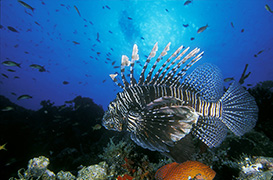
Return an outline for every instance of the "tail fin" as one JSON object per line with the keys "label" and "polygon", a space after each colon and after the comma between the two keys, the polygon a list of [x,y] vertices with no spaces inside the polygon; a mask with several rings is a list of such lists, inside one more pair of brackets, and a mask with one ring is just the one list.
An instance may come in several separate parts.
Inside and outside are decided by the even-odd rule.
{"label": "tail fin", "polygon": [[258,108],[254,98],[244,89],[238,84],[240,83],[233,82],[225,93],[221,99],[222,103],[222,116],[221,120],[235,135],[240,136],[249,131],[256,125],[256,121],[258,120]]}

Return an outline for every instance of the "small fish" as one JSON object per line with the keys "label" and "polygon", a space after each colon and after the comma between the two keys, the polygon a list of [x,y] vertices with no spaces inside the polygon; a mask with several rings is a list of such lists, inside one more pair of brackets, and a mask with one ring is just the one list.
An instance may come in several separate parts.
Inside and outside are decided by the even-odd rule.
{"label": "small fish", "polygon": [[74,5],[74,7],[80,17],[81,17],[81,15],[78,8]]}
{"label": "small fish", "polygon": [[26,10],[25,9],[25,13],[33,17],[33,15]]}
{"label": "small fish", "polygon": [[76,41],[72,41],[73,43],[77,45],[80,44],[80,43]]}
{"label": "small fish", "polygon": [[40,24],[36,21],[33,22],[37,25],[40,26]]}
{"label": "small fish", "polygon": [[31,64],[29,67],[36,69],[38,69],[40,73],[41,72],[45,72],[46,71],[44,67],[45,66],[43,66],[36,64]]}
{"label": "small fish", "polygon": [[106,5],[105,7],[110,10],[111,8],[110,7]]}
{"label": "small fish", "polygon": [[112,68],[119,68],[121,66],[115,66]]}
{"label": "small fish", "polygon": [[19,63],[17,63],[13,61],[7,60],[9,61],[6,61],[2,62],[3,65],[8,66],[15,66],[21,68]]}
{"label": "small fish", "polygon": [[29,5],[26,3],[20,0],[18,0],[19,3],[26,8],[30,9],[30,11],[31,9],[33,13],[34,12],[34,8]]}
{"label": "small fish", "polygon": [[244,31],[244,29],[241,29],[241,33],[245,32]]}
{"label": "small fish", "polygon": [[102,126],[100,124],[96,124],[96,125],[92,127],[93,131],[101,129]]}
{"label": "small fish", "polygon": [[101,41],[99,39],[99,33],[97,31],[97,36],[96,40],[101,43]]}
{"label": "small fish", "polygon": [[113,32],[109,30],[108,32],[112,34]]}
{"label": "small fish", "polygon": [[105,79],[101,82],[104,83],[106,82],[106,79]]}
{"label": "small fish", "polygon": [[7,71],[12,72],[17,72],[15,70],[11,69],[7,69]]}
{"label": "small fish", "polygon": [[183,25],[185,28],[189,26],[189,24],[183,24]]}
{"label": "small fish", "polygon": [[224,82],[229,82],[235,79],[232,77],[230,78],[226,78],[225,77]]}
{"label": "small fish", "polygon": [[0,29],[4,28],[4,26],[0,24]]}
{"label": "small fish", "polygon": [[67,81],[63,81],[64,86],[65,85],[69,84],[69,82]]}
{"label": "small fish", "polygon": [[232,28],[234,28],[234,25],[232,21],[231,23],[230,23]]}
{"label": "small fish", "polygon": [[2,73],[1,74],[2,76],[6,78],[9,78],[6,74]]}
{"label": "small fish", "polygon": [[257,55],[261,54],[264,50],[260,50],[257,54]]}
{"label": "small fish", "polygon": [[19,79],[19,77],[18,76],[14,76],[14,79]]}
{"label": "small fish", "polygon": [[209,28],[208,23],[206,26],[200,27],[197,31],[197,33],[200,33],[206,30],[207,28],[208,26]]}
{"label": "small fish", "polygon": [[190,39],[191,41],[195,39],[196,38],[192,37]]}
{"label": "small fish", "polygon": [[30,99],[33,97],[29,95],[22,95],[18,97],[17,100]]}
{"label": "small fish", "polygon": [[10,26],[7,26],[8,29],[13,32],[19,33],[16,29]]}
{"label": "small fish", "polygon": [[167,12],[169,12],[169,10],[167,9],[164,10]]}
{"label": "small fish", "polygon": [[130,17],[126,17],[130,20],[132,20],[132,18]]}
{"label": "small fish", "polygon": [[10,111],[15,109],[11,106],[7,106],[4,108],[0,110],[4,112]]}
{"label": "small fish", "polygon": [[12,95],[17,96],[16,93],[12,92],[11,93]]}
{"label": "small fish", "polygon": [[269,7],[266,3],[265,8],[268,12],[273,13],[273,12],[270,7]]}
{"label": "small fish", "polygon": [[7,143],[6,143],[2,145],[0,145],[0,150],[6,150],[7,152],[7,149],[5,147]]}
{"label": "small fish", "polygon": [[184,6],[188,5],[193,2],[192,1],[192,0],[187,0],[184,4]]}
{"label": "small fish", "polygon": [[113,61],[112,64],[113,65],[117,62],[115,61]]}
{"label": "small fish", "polygon": [[13,48],[16,48],[20,46],[17,44],[13,46],[15,47]]}

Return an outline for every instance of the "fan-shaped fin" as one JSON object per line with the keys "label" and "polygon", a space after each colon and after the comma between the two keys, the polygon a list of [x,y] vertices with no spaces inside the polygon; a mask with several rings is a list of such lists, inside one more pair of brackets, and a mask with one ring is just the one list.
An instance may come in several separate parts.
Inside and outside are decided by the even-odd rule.
{"label": "fan-shaped fin", "polygon": [[206,117],[199,117],[198,121],[193,127],[192,133],[196,136],[209,147],[215,147],[221,144],[221,142],[225,139],[227,132],[227,128],[220,120],[216,118]]}
{"label": "fan-shaped fin", "polygon": [[222,121],[235,135],[240,136],[249,131],[255,126],[258,119],[258,107],[255,101],[254,97],[251,96],[246,90],[241,87],[239,83],[235,82],[233,82],[225,93],[221,99],[223,106],[223,110],[221,119]]}
{"label": "fan-shaped fin", "polygon": [[212,102],[217,102],[221,97],[223,93],[223,86],[222,75],[219,68],[216,66],[212,64],[207,63],[202,65],[201,65],[194,69],[194,71],[189,75],[188,75],[182,83],[181,86],[185,89],[193,90],[194,91],[204,99],[204,100]]}
{"label": "fan-shaped fin", "polygon": [[[128,122],[127,129],[131,133],[131,137],[136,143],[144,148],[147,148],[154,151],[155,150],[162,152],[168,152],[167,146],[173,146],[173,144],[183,138],[191,132],[192,126],[196,123],[199,116],[194,110],[193,108],[185,106],[166,106],[149,110],[147,109],[140,112],[129,112],[127,118]],[[168,105],[169,100],[165,101]]]}

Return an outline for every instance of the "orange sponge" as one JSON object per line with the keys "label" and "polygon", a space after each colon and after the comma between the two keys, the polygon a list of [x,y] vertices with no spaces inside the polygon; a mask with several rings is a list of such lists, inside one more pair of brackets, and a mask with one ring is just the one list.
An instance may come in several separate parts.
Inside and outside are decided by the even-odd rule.
{"label": "orange sponge", "polygon": [[208,166],[200,162],[196,161],[189,161],[179,164],[175,162],[170,164],[168,164],[162,167],[156,172],[155,176],[156,180],[188,180],[190,176],[190,178],[192,178],[206,180],[213,180],[216,174],[216,172],[214,171]]}

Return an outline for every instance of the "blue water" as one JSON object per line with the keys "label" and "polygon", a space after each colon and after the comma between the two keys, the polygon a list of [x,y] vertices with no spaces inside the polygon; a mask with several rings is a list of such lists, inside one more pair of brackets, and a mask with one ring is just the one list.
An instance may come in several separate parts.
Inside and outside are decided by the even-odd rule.
{"label": "blue water", "polygon": [[[160,52],[171,41],[169,55],[181,45],[188,46],[192,49],[198,47],[205,52],[203,57],[195,66],[207,62],[213,63],[219,66],[222,71],[224,78],[233,77],[238,81],[246,64],[249,64],[247,72],[252,72],[243,85],[250,84],[254,85],[260,81],[273,80],[273,14],[264,9],[267,3],[273,10],[273,1],[268,0],[236,1],[219,1],[215,0],[201,1],[193,0],[189,5],[184,5],[185,1],[119,1],[115,0],[109,1],[41,1],[25,0],[26,3],[35,8],[33,12],[16,1],[1,0],[1,25],[4,26],[0,29],[1,41],[1,63],[9,59],[21,64],[21,68],[0,65],[0,71],[9,77],[0,76],[0,94],[5,96],[15,103],[24,107],[37,110],[41,108],[40,101],[49,100],[57,105],[62,105],[65,101],[74,99],[78,95],[92,98],[95,103],[102,105],[105,109],[110,101],[114,99],[119,88],[110,79],[109,74],[119,72],[119,68],[113,68],[120,65],[122,55],[131,56],[133,45],[137,44],[139,49],[140,63],[144,64],[146,58],[155,43],[158,42]],[[28,66],[32,64],[43,65],[47,72],[41,72]],[[18,95],[27,94],[33,97],[33,99],[17,100]],[[209,28],[198,34],[197,29],[208,24]],[[14,32],[8,29],[8,25],[14,28],[19,32]],[[140,72],[141,68],[137,63],[136,73]],[[12,69],[17,72],[10,72],[6,69]],[[63,85],[63,80],[70,83]],[[254,57],[259,51],[263,52]],[[188,24],[188,28],[182,25]],[[79,14],[74,7],[78,8]]]}

